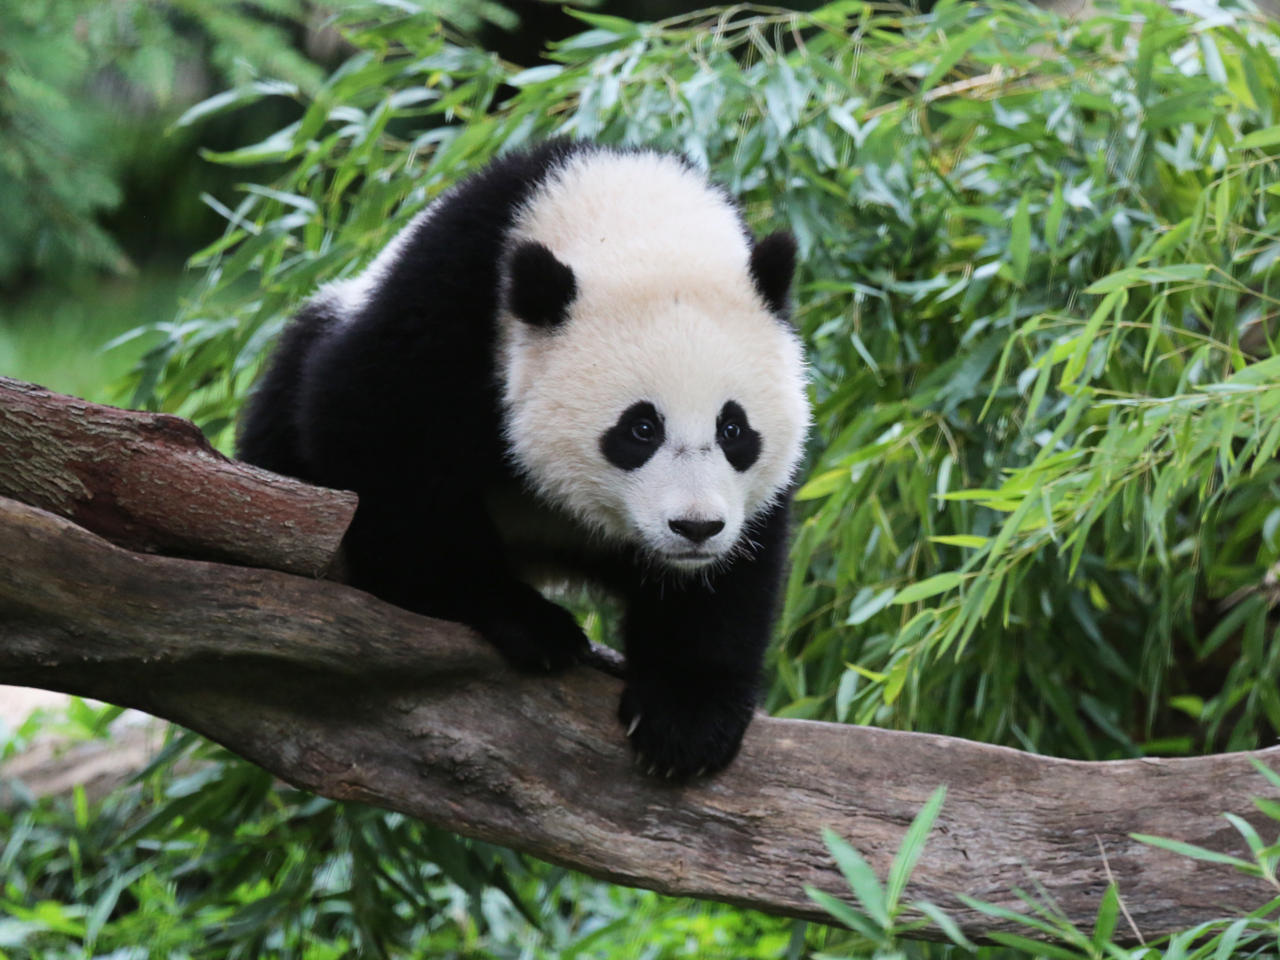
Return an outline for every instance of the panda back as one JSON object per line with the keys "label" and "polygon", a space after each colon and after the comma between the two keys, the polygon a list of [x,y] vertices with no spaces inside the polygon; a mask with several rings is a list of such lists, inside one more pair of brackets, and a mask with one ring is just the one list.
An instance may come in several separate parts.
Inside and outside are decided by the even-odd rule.
{"label": "panda back", "polygon": [[[569,156],[591,147],[556,140],[531,150],[509,154],[444,192],[418,216],[358,276],[324,286],[291,323],[289,332],[320,316],[330,320],[309,337],[282,336],[275,361],[288,370],[295,397],[297,463],[311,481],[356,490],[403,485],[422,473],[493,474],[504,470],[493,362],[502,252],[513,217],[532,191]],[[280,414],[261,412],[254,400],[249,417],[258,421]]]}

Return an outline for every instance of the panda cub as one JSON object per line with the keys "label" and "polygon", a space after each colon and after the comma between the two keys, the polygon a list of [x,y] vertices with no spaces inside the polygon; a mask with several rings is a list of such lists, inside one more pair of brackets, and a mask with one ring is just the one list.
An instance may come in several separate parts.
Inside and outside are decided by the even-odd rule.
{"label": "panda cub", "polygon": [[405,228],[360,275],[324,286],[288,325],[246,409],[238,449],[245,461],[313,483],[357,491],[360,504],[343,546],[350,582],[393,604],[472,626],[522,670],[555,670],[571,664],[588,643],[573,617],[530,584],[576,580],[603,586],[625,606],[626,683],[618,713],[637,758],[649,772],[682,779],[717,770],[732,761],[750,719],[784,570],[789,494],[809,421],[802,347],[787,317],[796,246],[788,233],[753,240],[732,200],[683,159],[657,152],[557,141],[502,157],[444,193]]}

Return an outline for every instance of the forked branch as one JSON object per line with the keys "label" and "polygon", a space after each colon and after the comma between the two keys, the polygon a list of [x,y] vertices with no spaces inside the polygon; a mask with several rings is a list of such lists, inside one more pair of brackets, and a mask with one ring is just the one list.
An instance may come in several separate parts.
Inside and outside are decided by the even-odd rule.
{"label": "forked branch", "polygon": [[[0,680],[87,695],[146,710],[206,734],[292,783],[328,796],[377,804],[464,834],[507,845],[615,881],[814,919],[823,916],[803,893],[806,883],[838,895],[847,891],[821,840],[824,826],[851,840],[883,875],[910,819],[940,783],[950,792],[907,895],[947,906],[969,936],[983,937],[999,924],[957,901],[958,893],[1017,907],[1012,889],[1041,885],[1071,920],[1089,927],[1109,878],[1100,847],[1136,925],[1149,938],[1226,913],[1238,914],[1268,902],[1269,887],[1226,866],[1193,861],[1130,840],[1130,833],[1156,834],[1238,854],[1242,843],[1220,812],[1247,813],[1268,787],[1245,755],[1087,763],[1054,759],[946,737],[757,717],[733,766],[709,781],[674,787],[635,771],[614,715],[620,681],[588,666],[553,679],[516,676],[470,630],[402,611],[343,585],[263,568],[288,566],[273,543],[226,549],[222,526],[241,530],[285,488],[340,515],[351,507],[344,495],[306,488],[222,459],[193,441],[173,444],[175,421],[95,407],[9,382],[0,382],[0,491],[22,499],[0,498]],[[122,488],[133,514],[145,513],[150,534],[141,542],[117,535]],[[320,571],[337,540],[328,534],[296,533],[315,548],[300,569]],[[98,447],[90,468],[65,452],[97,438],[104,422],[122,433]],[[139,547],[235,560],[248,566],[134,552]],[[1280,768],[1280,751],[1253,754]],[[240,502],[238,511],[203,505]]]}

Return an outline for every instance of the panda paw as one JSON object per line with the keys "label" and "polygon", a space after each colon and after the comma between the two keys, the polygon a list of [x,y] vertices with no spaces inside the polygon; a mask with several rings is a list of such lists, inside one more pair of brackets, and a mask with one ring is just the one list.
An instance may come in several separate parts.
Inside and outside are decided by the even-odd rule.
{"label": "panda paw", "polygon": [[711,699],[706,696],[665,690],[641,690],[631,683],[623,692],[619,708],[619,715],[639,768],[650,775],[678,781],[683,781],[713,773],[727,766],[737,753],[753,712],[752,699]]}
{"label": "panda paw", "polygon": [[562,607],[548,600],[531,587],[521,584],[506,600],[488,613],[479,627],[480,631],[517,670],[533,673],[549,673],[561,671],[579,660],[589,648],[589,642],[572,614]]}

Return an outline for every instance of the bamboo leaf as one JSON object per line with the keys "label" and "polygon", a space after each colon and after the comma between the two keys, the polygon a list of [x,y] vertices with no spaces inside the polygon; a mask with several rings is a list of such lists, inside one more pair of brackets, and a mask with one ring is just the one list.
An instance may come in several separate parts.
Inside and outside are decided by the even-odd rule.
{"label": "bamboo leaf", "polygon": [[1132,839],[1198,860],[1231,865],[1247,871],[1256,872],[1256,866],[1239,858],[1180,841],[1143,834],[1131,834]]}
{"label": "bamboo leaf", "polygon": [[890,917],[884,891],[873,869],[857,851],[833,831],[824,828],[823,834],[824,842],[867,916],[882,930],[890,926]]}
{"label": "bamboo leaf", "polygon": [[1255,149],[1261,149],[1280,146],[1280,125],[1273,125],[1250,133],[1242,137],[1231,149],[1241,151]]}
{"label": "bamboo leaf", "polygon": [[914,818],[908,829],[890,868],[886,896],[889,913],[894,913],[913,871],[923,851],[925,843],[945,800],[947,790],[945,785],[937,788]]}
{"label": "bamboo leaf", "polygon": [[896,605],[903,605],[920,601],[958,587],[964,580],[964,575],[957,572],[945,572],[930,577],[922,581],[910,585],[900,590],[892,599],[892,603]]}

